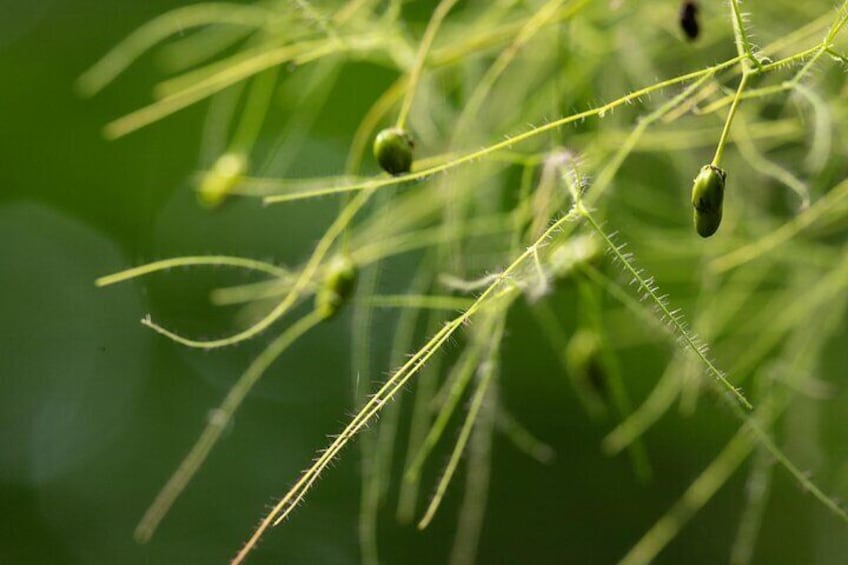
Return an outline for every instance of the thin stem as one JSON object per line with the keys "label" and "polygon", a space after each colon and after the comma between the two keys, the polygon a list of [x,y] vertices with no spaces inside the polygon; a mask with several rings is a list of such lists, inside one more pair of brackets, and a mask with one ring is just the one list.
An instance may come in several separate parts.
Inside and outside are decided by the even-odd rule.
{"label": "thin stem", "polygon": [[161,521],[203,463],[232,419],[234,414],[247,395],[269,367],[288,347],[323,319],[318,312],[314,311],[299,320],[268,345],[251,364],[230,390],[219,407],[211,412],[207,425],[191,449],[145,513],[135,531],[135,539],[142,543],[149,541]]}
{"label": "thin stem", "polygon": [[[431,423],[432,407],[442,395],[437,390],[445,356],[441,355],[433,358],[424,369],[418,381],[412,406],[403,467],[407,470],[413,463],[413,459],[425,443]],[[419,478],[414,480],[401,480],[395,513],[398,523],[409,524],[414,517],[420,486]],[[440,312],[431,311],[426,320],[425,335],[432,335],[446,322]],[[392,367],[402,363],[408,350],[404,350],[393,357]],[[438,251],[432,249],[429,254],[435,259],[431,262],[437,262]],[[432,273],[427,285],[433,286]],[[449,374],[446,381],[451,382],[452,378]]]}
{"label": "thin stem", "polygon": [[712,67],[678,76],[640,89],[601,106],[555,120],[481,149],[460,156],[448,162],[396,177],[381,178],[345,186],[324,188],[282,195],[268,196],[263,199],[264,204],[273,204],[341,193],[383,188],[389,186],[422,180],[442,172],[476,161],[557,128],[589,118],[605,114],[617,108],[631,103],[651,93],[685,82],[709,75],[738,63],[740,58],[736,57]]}
{"label": "thin stem", "polygon": [[[419,480],[422,467],[441,437],[449,422],[475,372],[478,367],[484,343],[478,340],[465,350],[446,381],[449,386],[446,397],[436,418],[416,453],[407,467],[403,477],[404,484],[415,483]],[[485,327],[484,332],[491,328]]]}
{"label": "thin stem", "polygon": [[734,98],[730,108],[717,146],[716,151],[711,164],[716,167],[720,167],[720,162],[723,155],[725,145],[727,141],[732,123],[749,77],[749,72],[743,72]]}
{"label": "thin stem", "polygon": [[435,493],[424,515],[418,524],[418,529],[424,529],[429,525],[441,503],[447,488],[451,481],[469,439],[478,415],[486,398],[486,394],[496,371],[497,362],[505,319],[502,315],[498,320],[490,341],[489,348],[486,358],[480,366],[480,380],[474,393],[470,407],[443,475],[439,482]]}
{"label": "thin stem", "polygon": [[833,211],[836,205],[848,196],[848,179],[837,185],[803,212],[779,228],[757,240],[736,249],[728,254],[715,258],[708,266],[719,274],[754,260],[774,250],[797,235],[806,228]]}
{"label": "thin stem", "polygon": [[738,528],[736,538],[732,547],[729,563],[733,565],[748,565],[751,561],[769,498],[772,470],[774,462],[768,451],[761,447],[756,451],[746,485],[746,504]]}
{"label": "thin stem", "polygon": [[542,464],[550,463],[556,456],[555,450],[548,444],[538,438],[522,424],[500,403],[497,407],[496,427],[498,431],[502,433],[518,450]]}
{"label": "thin stem", "polygon": [[642,291],[656,304],[664,318],[668,321],[685,343],[702,362],[711,376],[735,398],[738,403],[749,411],[753,407],[740,390],[727,380],[726,375],[716,368],[710,359],[706,355],[707,349],[704,343],[699,343],[687,328],[681,322],[679,310],[670,310],[665,301],[665,297],[658,294],[658,289],[651,278],[645,279],[640,271],[635,268],[629,255],[624,253],[622,244],[617,246],[578,199],[576,206],[578,211],[601,237],[609,249],[638,284]]}
{"label": "thin stem", "polygon": [[406,294],[394,295],[369,295],[361,301],[371,307],[390,308],[407,308],[424,309],[447,310],[463,310],[473,304],[473,300],[466,298],[450,296]]}
{"label": "thin stem", "polygon": [[233,137],[230,150],[239,153],[249,153],[259,135],[266,117],[273,95],[276,86],[278,74],[278,67],[274,67],[263,72],[254,77],[237,130]]}
{"label": "thin stem", "polygon": [[[451,336],[480,310],[498,300],[504,300],[507,305],[518,293],[517,287],[507,284],[512,274],[522,266],[533,253],[528,249],[516,258],[493,283],[489,285],[465,312],[449,322],[439,331],[417,352],[376,392],[343,430],[320,455],[288,492],[267,514],[234,559],[233,565],[241,564],[268,529],[284,520],[312,487],[317,479],[346,444],[354,438],[432,357]],[[574,218],[567,214],[552,224],[537,240],[537,244],[549,239],[562,230]]]}
{"label": "thin stem", "polygon": [[809,190],[805,184],[789,171],[780,165],[771,161],[759,151],[753,141],[748,127],[745,120],[740,119],[739,126],[735,140],[736,146],[746,161],[757,171],[778,181],[794,192],[800,200],[800,209],[803,210],[809,207],[810,199]]}
{"label": "thin stem", "polygon": [[730,0],[731,11],[732,11],[734,35],[738,53],[740,56],[744,55],[751,64],[758,69],[762,69],[762,64],[754,54],[752,45],[749,38],[744,24],[744,20],[739,5],[738,0]]}
{"label": "thin stem", "polygon": [[324,39],[305,41],[271,49],[264,48],[255,54],[223,69],[183,89],[111,122],[104,127],[104,134],[111,139],[121,137],[164,118],[245,79],[272,67],[288,62],[300,64],[338,54],[351,52],[376,50],[381,44],[383,38],[373,37],[350,37],[341,42]]}
{"label": "thin stem", "polygon": [[274,13],[258,5],[240,5],[233,3],[204,3],[174,9],[148,22],[128,36],[79,77],[76,86],[83,95],[92,96],[109,84],[146,51],[171,35],[179,33],[185,33],[188,29],[213,24],[225,24],[258,28],[275,23]]}
{"label": "thin stem", "polygon": [[457,2],[457,0],[442,0],[434,11],[422,38],[419,47],[413,66],[409,74],[409,79],[396,123],[396,127],[404,129],[415,93],[427,55],[437,32],[444,19]]}
{"label": "thin stem", "polygon": [[486,515],[490,481],[492,473],[492,446],[497,417],[498,399],[498,388],[489,388],[488,396],[479,414],[467,448],[466,471],[463,498],[457,520],[456,533],[449,560],[449,565],[471,565],[475,563],[480,536]]}
{"label": "thin stem", "polygon": [[[737,403],[730,404],[731,408],[744,423],[723,450],[686,490],[679,500],[657,521],[619,563],[623,565],[634,565],[651,562],[674,537],[691,517],[701,509],[722,486],[756,446],[760,445],[776,460],[807,490],[842,520],[848,521],[848,515],[787,458],[770,437],[767,430],[792,400],[789,388],[768,396],[753,416],[741,410]],[[831,308],[826,313],[808,318],[817,327],[815,332],[809,327],[799,327],[796,333],[798,339],[785,358],[789,367],[785,373],[794,380],[799,380],[810,373],[822,342],[813,342],[814,338],[823,327],[832,327],[840,318],[843,307]]]}
{"label": "thin stem", "polygon": [[357,213],[367,202],[373,194],[372,190],[360,193],[339,215],[334,222],[327,230],[313,252],[311,257],[285,297],[264,317],[254,324],[246,329],[224,338],[211,340],[196,340],[184,337],[157,324],[148,317],[142,319],[142,324],[171,339],[186,346],[204,349],[212,349],[238,343],[258,335],[282,317],[298,300],[303,292],[309,285],[324,258],[337,238]]}
{"label": "thin stem", "polygon": [[[379,565],[377,516],[379,511],[380,495],[380,478],[377,470],[376,443],[374,436],[365,434],[361,443],[361,457],[360,461],[361,487],[359,521],[359,542],[363,565]],[[362,301],[357,301],[354,307],[351,326],[352,337],[351,358],[354,385],[353,390],[353,405],[361,405],[369,391],[371,378],[373,309]],[[368,297],[379,287],[380,269],[378,264],[363,273],[357,285],[356,293],[358,297]]]}
{"label": "thin stem", "polygon": [[263,272],[276,277],[285,278],[291,275],[287,270],[265,262],[240,257],[228,256],[187,256],[161,260],[106,276],[100,277],[95,280],[95,285],[99,287],[107,286],[135,278],[178,267],[195,266],[227,266]]}

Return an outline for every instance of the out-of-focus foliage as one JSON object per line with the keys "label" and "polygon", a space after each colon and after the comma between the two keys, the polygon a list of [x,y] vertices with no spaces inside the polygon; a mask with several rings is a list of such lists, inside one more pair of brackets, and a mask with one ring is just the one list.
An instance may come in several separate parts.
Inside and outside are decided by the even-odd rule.
{"label": "out-of-focus foliage", "polygon": [[[232,558],[285,490],[303,502],[280,527],[267,529],[249,562],[340,563],[585,563],[628,562],[841,563],[848,552],[848,529],[836,499],[848,495],[846,309],[848,196],[845,9],[823,2],[744,2],[698,3],[699,38],[685,39],[677,2],[498,1],[488,2],[271,1],[230,5],[55,0],[9,12],[18,26],[0,24],[3,121],[0,220],[3,340],[0,345],[0,494],[4,509],[0,561],[15,563],[209,563]],[[693,179],[711,161],[727,172],[721,226],[709,240],[696,234],[690,197]],[[412,173],[389,178],[370,155],[375,134],[392,125],[410,131],[415,146]],[[311,314],[314,293],[327,292],[340,257],[358,267],[338,299],[347,307],[328,321]],[[296,481],[317,450],[356,438],[312,488]],[[206,425],[206,432],[162,494],[155,496]],[[267,523],[290,509],[286,498]]]}

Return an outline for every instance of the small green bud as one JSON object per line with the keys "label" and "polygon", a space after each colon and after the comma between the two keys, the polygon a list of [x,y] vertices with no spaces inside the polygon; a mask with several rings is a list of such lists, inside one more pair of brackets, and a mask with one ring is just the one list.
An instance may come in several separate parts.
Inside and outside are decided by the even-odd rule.
{"label": "small green bud", "polygon": [[379,132],[374,142],[373,148],[374,156],[382,168],[391,175],[400,175],[410,172],[413,159],[414,142],[411,136],[406,130],[399,128],[388,128]]}
{"label": "small green bud", "polygon": [[240,153],[225,153],[219,157],[210,169],[203,176],[198,187],[198,199],[201,204],[210,208],[214,208],[221,204],[240,180],[248,167],[247,157]]}
{"label": "small green bud", "polygon": [[330,262],[322,283],[316,294],[315,301],[315,309],[323,319],[328,319],[336,315],[351,296],[355,288],[358,276],[358,269],[351,259],[345,256],[337,256]]}
{"label": "small green bud", "polygon": [[691,202],[694,209],[694,221],[697,232],[702,237],[707,238],[716,232],[721,222],[726,175],[725,171],[713,165],[707,165],[702,167],[693,184]]}

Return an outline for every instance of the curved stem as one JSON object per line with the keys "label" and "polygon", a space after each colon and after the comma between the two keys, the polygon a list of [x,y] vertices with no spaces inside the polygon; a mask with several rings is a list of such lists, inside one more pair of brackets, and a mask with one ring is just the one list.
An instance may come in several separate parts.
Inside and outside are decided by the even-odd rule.
{"label": "curved stem", "polygon": [[101,277],[95,280],[95,286],[103,287],[168,269],[179,267],[194,266],[226,266],[251,270],[260,271],[280,278],[289,277],[289,271],[265,262],[240,257],[228,256],[188,256],[165,259]]}
{"label": "curved stem", "polygon": [[135,531],[135,539],[141,543],[149,541],[161,521],[204,462],[226,428],[243,400],[269,367],[288,347],[323,319],[317,311],[313,311],[299,320],[268,345],[252,363],[230,390],[219,407],[211,412],[208,423],[194,445],[156,497],[154,501],[145,513]]}
{"label": "curved stem", "polygon": [[251,338],[259,334],[268,328],[288,312],[291,307],[301,298],[302,294],[308,287],[320,264],[338,237],[361,208],[367,203],[374,191],[370,190],[359,193],[337,217],[333,224],[331,224],[318,244],[309,260],[293,284],[291,289],[285,297],[263,318],[248,328],[224,338],[209,340],[198,340],[187,338],[169,330],[152,321],[148,316],[141,320],[142,324],[171,339],[186,346],[203,349],[212,349],[232,345]]}

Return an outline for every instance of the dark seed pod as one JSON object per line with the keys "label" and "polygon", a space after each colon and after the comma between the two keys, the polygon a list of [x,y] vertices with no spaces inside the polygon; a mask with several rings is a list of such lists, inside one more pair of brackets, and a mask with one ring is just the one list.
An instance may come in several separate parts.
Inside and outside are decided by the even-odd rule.
{"label": "dark seed pod", "polygon": [[693,0],[684,0],[681,5],[679,15],[679,24],[684,33],[689,40],[694,40],[698,37],[700,29],[698,18],[698,14],[699,8],[697,3]]}
{"label": "dark seed pod", "polygon": [[328,319],[336,315],[352,295],[355,289],[358,276],[358,268],[347,256],[337,256],[330,262],[323,281],[316,294],[315,301],[315,309],[323,319]]}
{"label": "dark seed pod", "polygon": [[374,155],[381,167],[391,175],[400,175],[410,172],[413,159],[414,142],[411,136],[406,130],[399,128],[388,128],[379,132],[374,142],[373,149]]}
{"label": "dark seed pod", "polygon": [[718,167],[711,165],[705,165],[700,171],[693,184],[691,202],[694,209],[694,221],[697,232],[700,236],[705,238],[711,236],[717,231],[722,219],[723,200],[726,178],[726,173]]}

